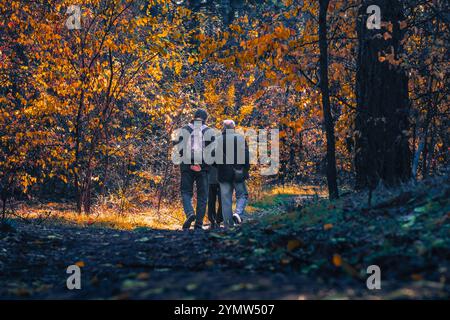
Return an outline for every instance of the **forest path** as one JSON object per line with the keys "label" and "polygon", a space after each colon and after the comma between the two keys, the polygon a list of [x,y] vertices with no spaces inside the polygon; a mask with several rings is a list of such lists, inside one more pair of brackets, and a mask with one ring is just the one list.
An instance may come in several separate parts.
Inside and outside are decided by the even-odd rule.
{"label": "forest path", "polygon": [[[165,230],[142,227],[131,230],[121,230],[95,224],[81,225],[54,220],[13,219],[13,231],[0,230],[0,299],[54,298],[125,299],[235,299],[388,298],[450,298],[449,272],[450,268],[449,234],[450,226],[450,186],[447,178],[415,186],[410,190],[378,197],[378,202],[369,209],[364,206],[365,195],[350,194],[332,203],[321,201],[300,208],[295,205],[288,205],[290,196],[278,195],[260,203],[241,226],[229,230],[199,231]],[[366,270],[369,265],[378,265],[381,270],[382,290],[369,290],[366,285],[367,276]],[[67,267],[75,264],[81,267],[81,290],[67,290]]]}
{"label": "forest path", "polygon": [[[263,256],[260,260],[248,259],[248,250],[232,239],[239,230],[229,235],[223,232],[158,230],[144,228],[127,231],[94,227],[76,227],[59,224],[48,225],[18,224],[16,232],[10,233],[0,233],[0,297],[12,299],[150,299],[281,299],[342,298],[378,298],[393,290],[367,291],[365,280],[339,277],[332,273],[329,278],[308,276],[289,268],[280,268],[276,263],[273,267]],[[66,268],[74,263],[81,267],[81,290],[68,290],[66,286]],[[421,288],[421,296],[427,296],[427,292]]]}
{"label": "forest path", "polygon": [[[143,228],[129,231],[92,227],[74,227],[61,224],[51,225],[18,224],[16,231],[11,233],[0,233],[1,240],[0,251],[0,297],[16,299],[27,298],[110,298],[125,299],[129,298],[156,299],[166,298],[181,299],[201,298],[240,299],[292,299],[318,297],[329,297],[337,293],[335,289],[311,280],[300,273],[265,270],[247,263],[245,256],[239,254],[240,248],[222,234],[206,231],[190,231],[158,230]],[[81,290],[70,290],[66,289],[67,267],[74,264],[81,266]],[[357,293],[350,288],[352,295]]]}

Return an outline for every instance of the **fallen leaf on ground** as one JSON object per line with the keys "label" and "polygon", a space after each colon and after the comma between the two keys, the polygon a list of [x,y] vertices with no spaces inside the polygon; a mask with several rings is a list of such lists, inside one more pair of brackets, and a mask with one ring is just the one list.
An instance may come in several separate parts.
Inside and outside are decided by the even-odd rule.
{"label": "fallen leaf on ground", "polygon": [[79,261],[74,264],[79,267],[80,267],[80,268],[85,266],[85,263],[83,261]]}
{"label": "fallen leaf on ground", "polygon": [[340,267],[342,264],[342,259],[340,255],[338,254],[334,254],[332,259],[333,263],[336,267]]}
{"label": "fallen leaf on ground", "polygon": [[150,274],[146,272],[142,272],[137,275],[137,279],[142,280],[146,280],[150,278]]}
{"label": "fallen leaf on ground", "polygon": [[289,240],[287,244],[287,249],[288,251],[292,251],[296,249],[301,246],[302,242],[296,239],[293,240]]}

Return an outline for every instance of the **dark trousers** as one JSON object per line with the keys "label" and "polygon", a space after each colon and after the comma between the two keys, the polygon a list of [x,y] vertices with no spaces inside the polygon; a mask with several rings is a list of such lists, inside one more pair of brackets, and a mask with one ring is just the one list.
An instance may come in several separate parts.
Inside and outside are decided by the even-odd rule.
{"label": "dark trousers", "polygon": [[[211,224],[217,223],[221,223],[223,221],[222,214],[222,203],[220,193],[220,189],[219,184],[210,184],[209,186],[208,201],[208,218]],[[216,207],[216,202],[218,199],[218,208],[216,211],[217,205]]]}
{"label": "dark trousers", "polygon": [[184,211],[187,217],[194,214],[194,209],[192,203],[194,183],[196,184],[197,192],[197,201],[195,213],[196,217],[196,226],[200,227],[203,225],[203,221],[206,211],[207,202],[208,196],[208,177],[207,172],[203,170],[199,172],[197,172],[190,170],[181,170],[181,194]]}

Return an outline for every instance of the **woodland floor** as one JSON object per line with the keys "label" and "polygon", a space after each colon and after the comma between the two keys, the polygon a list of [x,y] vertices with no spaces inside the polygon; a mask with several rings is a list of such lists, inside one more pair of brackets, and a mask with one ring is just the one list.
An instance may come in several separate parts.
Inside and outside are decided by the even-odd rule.
{"label": "woodland floor", "polygon": [[[79,226],[53,221],[38,224],[33,221],[14,220],[14,230],[0,231],[0,299],[256,299],[446,299],[450,298],[450,184],[447,176],[391,192],[379,191],[369,209],[366,202],[367,195],[351,193],[332,203],[322,200],[305,203],[297,201],[294,196],[277,195],[265,202],[256,205],[259,213],[248,217],[243,225],[232,230],[204,231],[161,230],[146,228],[138,228],[126,231],[96,226]],[[75,263],[81,266],[82,290],[70,290],[66,289],[66,268]],[[366,286],[366,268],[373,263],[381,267],[381,290],[369,290]]]}

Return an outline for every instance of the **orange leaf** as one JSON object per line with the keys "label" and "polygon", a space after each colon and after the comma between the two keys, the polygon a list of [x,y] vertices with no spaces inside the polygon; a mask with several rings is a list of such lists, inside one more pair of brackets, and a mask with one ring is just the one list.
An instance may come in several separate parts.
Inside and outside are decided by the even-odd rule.
{"label": "orange leaf", "polygon": [[412,274],[411,277],[414,281],[419,281],[423,280],[423,276],[420,274]]}
{"label": "orange leaf", "polygon": [[334,254],[333,257],[333,263],[336,267],[340,267],[342,264],[342,259],[340,255],[338,254]]}
{"label": "orange leaf", "polygon": [[324,224],[323,228],[325,229],[323,230],[328,230],[332,228],[333,228],[333,224],[329,223],[325,224]]}
{"label": "orange leaf", "polygon": [[292,251],[301,246],[302,243],[299,240],[295,239],[293,240],[289,240],[287,244],[287,249],[288,251]]}
{"label": "orange leaf", "polygon": [[149,273],[145,272],[142,272],[137,275],[137,279],[141,280],[145,280],[149,279],[150,276]]}
{"label": "orange leaf", "polygon": [[85,265],[86,264],[82,261],[79,261],[74,264],[77,265],[79,267],[84,267]]}
{"label": "orange leaf", "polygon": [[403,29],[407,27],[407,22],[405,21],[400,21],[400,25],[399,23],[400,27],[400,29]]}

